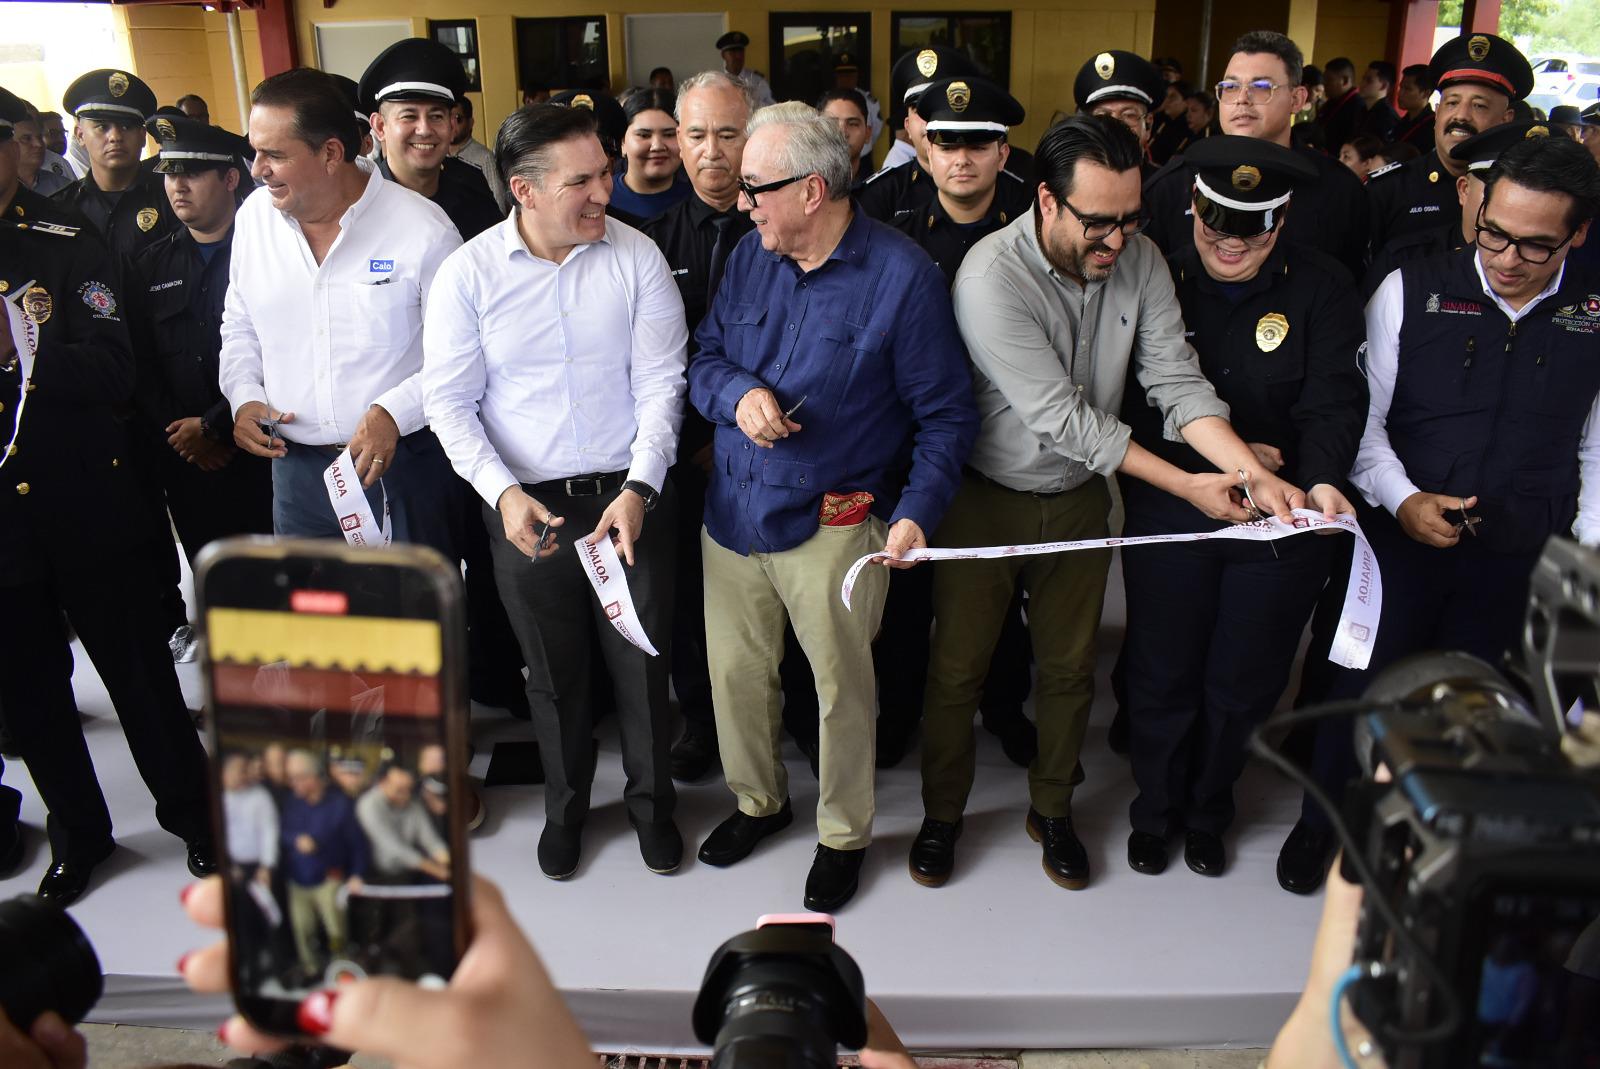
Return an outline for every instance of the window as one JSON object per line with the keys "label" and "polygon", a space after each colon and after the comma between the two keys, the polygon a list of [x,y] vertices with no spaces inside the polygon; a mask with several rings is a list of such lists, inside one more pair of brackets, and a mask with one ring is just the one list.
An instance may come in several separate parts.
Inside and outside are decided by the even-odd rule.
{"label": "window", "polygon": [[477,32],[475,20],[428,20],[429,32],[432,39],[448,48],[460,58],[468,79],[468,89],[472,91],[482,91]]}
{"label": "window", "polygon": [[784,13],[770,14],[771,70],[767,72],[776,100],[797,100],[812,104],[834,84],[832,66],[839,53],[848,51],[855,58],[859,71],[858,86],[864,90],[872,88],[870,13]]}
{"label": "window", "polygon": [[554,92],[575,88],[609,89],[609,61],[605,19],[603,15],[560,18],[518,18],[515,23],[516,29],[519,89],[540,84]]}
{"label": "window", "polygon": [[891,16],[891,62],[896,61],[907,52],[933,45],[951,47],[965,51],[991,80],[1009,90],[1009,67],[1011,44],[1011,14],[1007,12],[894,12]]}

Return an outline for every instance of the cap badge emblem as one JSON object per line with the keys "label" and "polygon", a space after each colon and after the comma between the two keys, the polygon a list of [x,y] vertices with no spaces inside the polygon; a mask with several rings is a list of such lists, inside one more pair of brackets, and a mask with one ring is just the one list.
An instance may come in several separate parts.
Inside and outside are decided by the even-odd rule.
{"label": "cap badge emblem", "polygon": [[113,97],[121,97],[126,93],[130,85],[128,76],[120,71],[114,71],[107,77],[107,84],[108,90]]}
{"label": "cap badge emblem", "polygon": [[924,77],[932,77],[938,68],[939,61],[937,53],[930,49],[924,49],[918,55],[915,62],[918,70]]}
{"label": "cap badge emblem", "polygon": [[166,118],[159,118],[156,123],[156,127],[158,139],[164,141],[175,140],[177,136],[177,132],[171,121]]}
{"label": "cap badge emblem", "polygon": [[948,102],[952,110],[958,113],[964,112],[971,102],[971,88],[965,81],[957,81],[951,83],[947,88],[946,94]]}
{"label": "cap badge emblem", "polygon": [[1476,62],[1481,62],[1487,57],[1491,49],[1491,43],[1487,36],[1475,35],[1469,39],[1467,49],[1469,57]]}
{"label": "cap badge emblem", "polygon": [[1259,169],[1250,165],[1241,165],[1234,170],[1231,177],[1233,187],[1237,190],[1245,192],[1253,190],[1259,186],[1262,177]]}
{"label": "cap badge emblem", "polygon": [[570,105],[571,107],[588,109],[594,111],[594,102],[591,96],[584,94],[580,94],[572,98]]}
{"label": "cap badge emblem", "polygon": [[1103,80],[1111,79],[1115,69],[1115,58],[1108,52],[1102,52],[1095,57],[1094,64],[1095,73]]}

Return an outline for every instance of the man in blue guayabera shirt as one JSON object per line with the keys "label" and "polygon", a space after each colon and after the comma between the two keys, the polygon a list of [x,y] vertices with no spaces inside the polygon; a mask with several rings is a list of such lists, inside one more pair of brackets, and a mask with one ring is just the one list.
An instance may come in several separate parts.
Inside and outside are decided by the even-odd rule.
{"label": "man in blue guayabera shirt", "polygon": [[763,108],[753,117],[742,163],[740,204],[757,227],[732,252],[721,286],[696,335],[699,351],[688,371],[692,404],[715,425],[715,452],[703,535],[708,646],[717,732],[727,781],[739,808],[709,836],[698,855],[708,865],[731,865],[793,819],[777,745],[780,710],[778,676],[785,620],[790,620],[815,673],[820,711],[819,847],[806,884],[805,906],[813,910],[836,910],[853,896],[873,819],[875,685],[871,649],[888,586],[886,572],[869,566],[855,585],[853,613],[840,603],[840,582],[853,559],[878,551],[891,558],[925,545],[955,492],[978,425],[966,360],[941,272],[925,254],[904,236],[851,209],[850,152],[837,127],[807,106],[791,103]]}

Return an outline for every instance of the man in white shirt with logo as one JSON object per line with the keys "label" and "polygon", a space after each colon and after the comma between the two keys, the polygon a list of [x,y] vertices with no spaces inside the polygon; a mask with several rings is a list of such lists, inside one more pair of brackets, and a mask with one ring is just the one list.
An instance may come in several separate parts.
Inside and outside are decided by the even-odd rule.
{"label": "man in white shirt with logo", "polygon": [[[500,593],[530,669],[528,695],[545,774],[546,823],[538,847],[539,868],[553,880],[576,872],[593,768],[590,663],[602,655],[615,692],[627,782],[624,799],[648,869],[670,873],[681,861],[682,840],[672,820],[675,798],[668,761],[672,722],[667,696],[676,503],[666,474],[676,455],[684,402],[687,335],[683,304],[666,260],[648,237],[604,215],[613,183],[589,109],[537,104],[514,113],[499,130],[495,156],[518,207],[510,218],[468,242],[441,267],[427,307],[423,385],[426,413],[458,474],[483,497]],[[651,657],[624,638],[592,592],[573,543],[596,543],[613,533],[640,624],[661,655]]]}
{"label": "man in white shirt with logo", "polygon": [[[461,242],[445,212],[421,196],[381,177],[359,153],[358,133],[347,102],[330,75],[299,68],[267,79],[254,90],[248,135],[256,153],[252,173],[267,188],[246,200],[238,214],[222,334],[220,384],[235,412],[234,441],[250,453],[273,458],[274,528],[279,535],[338,538],[354,530],[364,542],[382,541],[381,527],[388,522],[394,540],[428,544],[453,557],[460,510],[449,506],[450,496],[463,492],[424,417],[419,376],[422,365],[422,309],[436,268]],[[322,475],[347,447],[369,505],[367,523],[353,505],[333,506]],[[348,477],[340,485],[346,495],[355,489]]]}

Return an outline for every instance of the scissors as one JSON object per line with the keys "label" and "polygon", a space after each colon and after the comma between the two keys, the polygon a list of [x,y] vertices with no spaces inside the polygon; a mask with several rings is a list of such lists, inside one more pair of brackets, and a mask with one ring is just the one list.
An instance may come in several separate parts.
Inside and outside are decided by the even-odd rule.
{"label": "scissors", "polygon": [[803,395],[801,399],[795,403],[792,407],[783,413],[783,418],[786,420],[790,419],[800,408],[804,404],[809,395]]}
{"label": "scissors", "polygon": [[[1445,517],[1452,525],[1457,534],[1465,532],[1476,538],[1476,529],[1483,521],[1482,516],[1475,516],[1470,514],[1462,499],[1458,499],[1458,510],[1446,510]],[[1461,517],[1457,520],[1451,519],[1452,511]]]}
{"label": "scissors", "polygon": [[278,431],[281,421],[281,415],[279,416],[274,416],[266,420],[258,420],[258,426],[262,433],[266,435],[269,441],[269,448],[274,440],[278,437]]}
{"label": "scissors", "polygon": [[[1239,480],[1237,489],[1242,499],[1240,504],[1247,511],[1251,522],[1258,522],[1267,519],[1271,514],[1264,510],[1254,501],[1250,486],[1249,474],[1244,469],[1237,469]],[[1269,541],[1269,546],[1272,550],[1275,558],[1280,557],[1274,544]]]}
{"label": "scissors", "polygon": [[548,520],[542,524],[537,538],[533,556],[529,559],[532,565],[537,565],[543,560],[542,553],[549,545],[552,538],[552,531],[550,522]]}

